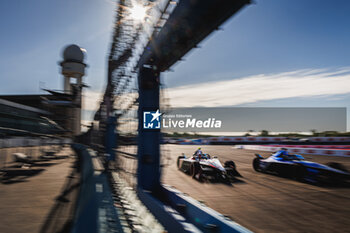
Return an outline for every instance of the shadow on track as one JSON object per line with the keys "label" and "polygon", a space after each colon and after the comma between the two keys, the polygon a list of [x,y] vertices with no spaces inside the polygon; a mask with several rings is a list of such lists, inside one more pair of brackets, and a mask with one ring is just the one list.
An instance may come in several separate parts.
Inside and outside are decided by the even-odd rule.
{"label": "shadow on track", "polygon": [[80,184],[80,175],[77,171],[77,166],[72,166],[74,167],[70,175],[67,176],[65,184],[62,189],[61,194],[56,198],[55,203],[48,214],[44,223],[41,228],[40,233],[44,233],[48,232],[53,233],[66,233],[70,232],[71,228],[73,222],[77,196],[78,196]]}
{"label": "shadow on track", "polygon": [[30,169],[32,168],[26,169],[22,168],[16,169],[17,168],[13,169],[9,168],[10,169],[3,169],[2,171],[3,173],[1,177],[0,178],[1,183],[4,184],[11,184],[23,182],[26,182],[26,179],[37,175],[44,171],[46,169]]}

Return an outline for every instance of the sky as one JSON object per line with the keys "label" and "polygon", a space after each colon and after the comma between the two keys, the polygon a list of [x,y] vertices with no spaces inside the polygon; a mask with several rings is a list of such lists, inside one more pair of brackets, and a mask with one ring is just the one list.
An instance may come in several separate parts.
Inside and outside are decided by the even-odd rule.
{"label": "sky", "polygon": [[[222,25],[220,30],[213,33],[200,44],[201,48],[190,51],[181,62],[174,65],[171,72],[166,72],[161,76],[172,106],[238,106],[261,107],[346,107],[350,109],[350,32],[350,2],[344,0],[324,1],[316,0],[257,0],[252,4],[247,6]],[[84,82],[91,87],[85,91],[84,120],[88,120],[98,104],[97,100],[106,83],[107,56],[113,30],[115,0],[58,0],[54,1],[40,0],[1,0],[0,5],[0,94],[36,94],[41,93],[39,86],[54,89],[62,89],[63,80],[58,63],[61,59],[62,49],[69,44],[77,44],[87,50],[86,62],[89,66]]]}

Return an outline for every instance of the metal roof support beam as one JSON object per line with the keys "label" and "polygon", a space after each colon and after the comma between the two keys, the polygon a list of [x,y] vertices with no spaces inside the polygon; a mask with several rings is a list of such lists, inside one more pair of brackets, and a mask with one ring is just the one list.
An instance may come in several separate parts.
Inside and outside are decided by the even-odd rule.
{"label": "metal roof support beam", "polygon": [[139,65],[148,64],[155,65],[162,72],[167,70],[190,50],[193,48],[213,31],[218,29],[221,24],[233,15],[244,6],[250,2],[250,0],[194,0],[192,1],[180,1],[178,5],[172,13],[158,34],[148,44],[138,63]]}

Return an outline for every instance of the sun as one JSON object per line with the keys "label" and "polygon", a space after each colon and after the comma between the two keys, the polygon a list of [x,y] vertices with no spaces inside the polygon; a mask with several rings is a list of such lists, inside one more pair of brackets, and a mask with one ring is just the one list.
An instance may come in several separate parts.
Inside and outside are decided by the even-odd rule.
{"label": "sun", "polygon": [[139,4],[134,4],[130,9],[130,17],[134,19],[135,20],[139,21],[143,21],[145,19],[146,15],[146,11],[147,9],[141,5]]}

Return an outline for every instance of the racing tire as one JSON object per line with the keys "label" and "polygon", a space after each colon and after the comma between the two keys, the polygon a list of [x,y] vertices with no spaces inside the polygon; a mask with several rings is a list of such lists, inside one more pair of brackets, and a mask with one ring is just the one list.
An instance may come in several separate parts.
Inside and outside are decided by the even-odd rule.
{"label": "racing tire", "polygon": [[349,172],[345,167],[345,166],[339,163],[333,162],[329,162],[331,163],[327,163],[326,165],[332,168],[345,172]]}
{"label": "racing tire", "polygon": [[191,164],[190,169],[190,174],[192,178],[195,178],[196,175],[199,171],[199,163],[195,162]]}
{"label": "racing tire", "polygon": [[185,158],[185,156],[178,156],[177,162],[177,166],[179,170],[181,168],[179,167],[180,165],[180,159]]}
{"label": "racing tire", "polygon": [[296,168],[294,176],[295,180],[302,182],[305,181],[305,177],[307,172],[305,167],[304,167],[300,165],[301,166],[297,166],[297,168]]}
{"label": "racing tire", "polygon": [[224,164],[225,167],[231,167],[235,169],[236,169],[236,165],[235,165],[234,161],[230,160],[228,162],[227,160]]}
{"label": "racing tire", "polygon": [[[233,177],[238,176],[238,177],[242,177],[242,175],[236,170],[236,166],[234,162],[231,160],[224,162],[224,168],[225,168],[228,175],[233,178]],[[227,168],[229,169],[226,169]]]}
{"label": "racing tire", "polygon": [[260,159],[258,158],[254,158],[252,164],[254,170],[258,172],[261,172],[260,165],[259,167],[260,163]]}

